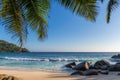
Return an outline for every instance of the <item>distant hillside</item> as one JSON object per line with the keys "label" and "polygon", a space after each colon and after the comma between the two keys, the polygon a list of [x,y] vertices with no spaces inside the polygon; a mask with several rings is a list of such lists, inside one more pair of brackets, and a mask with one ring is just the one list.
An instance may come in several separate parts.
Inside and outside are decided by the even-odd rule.
{"label": "distant hillside", "polygon": [[[19,47],[16,45],[12,43],[7,42],[2,40],[0,40],[0,52],[18,52],[19,51]],[[22,52],[30,52],[25,48],[24,47]]]}

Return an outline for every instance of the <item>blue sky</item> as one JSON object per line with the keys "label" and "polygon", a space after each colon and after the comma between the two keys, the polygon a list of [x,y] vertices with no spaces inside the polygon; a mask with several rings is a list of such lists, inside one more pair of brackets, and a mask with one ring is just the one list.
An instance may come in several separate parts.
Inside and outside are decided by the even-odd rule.
{"label": "blue sky", "polygon": [[[58,51],[62,52],[65,51],[72,52],[70,51],[79,52],[108,52],[112,51],[113,52],[120,51],[120,20],[119,15],[120,13],[119,8],[115,10],[111,17],[111,23],[107,24],[105,20],[105,16],[106,8],[105,3],[99,5],[102,5],[100,9],[99,7],[99,12],[100,12],[97,18],[97,20],[96,22],[92,22],[88,21],[82,17],[77,16],[69,11],[70,10],[67,10],[59,4],[53,3],[51,7],[53,7],[52,8],[49,15],[50,15],[50,18],[48,20],[49,24],[48,33],[48,38],[43,41],[39,41],[35,32],[30,31],[29,34],[28,39],[24,46],[25,47],[29,49],[31,51],[39,52],[54,51]],[[1,28],[0,33],[1,31],[0,38],[0,39],[8,41],[13,43],[18,44],[16,40],[11,39],[11,35],[6,32],[2,26],[1,24],[0,26]]]}

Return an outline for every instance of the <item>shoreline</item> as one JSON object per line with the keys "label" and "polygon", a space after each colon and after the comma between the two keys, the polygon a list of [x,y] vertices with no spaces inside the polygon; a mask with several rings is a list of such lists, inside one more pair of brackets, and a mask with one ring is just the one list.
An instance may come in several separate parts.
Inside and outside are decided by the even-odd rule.
{"label": "shoreline", "polygon": [[10,70],[15,71],[23,71],[34,72],[38,71],[39,72],[48,72],[61,73],[69,73],[66,71],[62,71],[58,70],[60,71],[56,70],[50,70],[38,69],[27,68],[15,67],[10,67],[0,66],[0,70],[5,70],[12,71]]}
{"label": "shoreline", "polygon": [[108,75],[101,75],[87,76],[81,76],[79,75],[71,76],[70,73],[58,72],[54,72],[40,71],[34,71],[30,70],[32,71],[28,70],[30,71],[22,70],[1,70],[0,68],[0,74],[6,74],[12,76],[14,76],[20,79],[21,80],[119,80],[120,78],[120,76],[117,75],[117,72],[112,72]]}
{"label": "shoreline", "polygon": [[32,71],[28,70],[30,71],[22,70],[0,70],[0,74],[6,74],[12,76],[14,76],[20,79],[21,80],[72,80],[75,78],[71,76],[67,73],[58,72],[54,72],[40,71],[36,71],[30,70]]}

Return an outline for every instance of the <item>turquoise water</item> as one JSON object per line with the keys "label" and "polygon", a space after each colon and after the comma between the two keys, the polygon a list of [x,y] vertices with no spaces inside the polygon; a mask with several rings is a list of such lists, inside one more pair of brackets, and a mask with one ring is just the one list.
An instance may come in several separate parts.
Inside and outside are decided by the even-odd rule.
{"label": "turquoise water", "polygon": [[98,52],[100,53],[92,52],[44,52],[36,53],[32,52],[34,53],[21,53],[23,54],[17,53],[0,53],[0,68],[11,69],[23,69],[38,70],[55,71],[63,71],[68,70],[63,66],[68,63],[76,61],[75,62],[77,63],[85,61],[88,61],[93,63],[99,60],[104,59],[108,61],[113,64],[114,63],[120,60],[115,61],[117,60],[112,60],[111,57],[113,55],[118,54],[118,52],[114,53],[116,52]]}

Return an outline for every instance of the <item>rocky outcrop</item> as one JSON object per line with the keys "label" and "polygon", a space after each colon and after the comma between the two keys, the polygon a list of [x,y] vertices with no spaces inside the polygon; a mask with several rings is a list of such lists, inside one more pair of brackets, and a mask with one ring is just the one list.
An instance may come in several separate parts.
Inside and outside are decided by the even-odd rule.
{"label": "rocky outcrop", "polygon": [[88,62],[83,62],[81,63],[80,63],[73,68],[73,69],[78,70],[84,71],[89,69],[90,65]]}
{"label": "rocky outcrop", "polygon": [[[75,66],[75,62],[68,64],[66,65],[71,68],[72,65],[72,69],[76,71],[71,74],[72,75],[80,75],[85,76],[96,75],[100,74],[104,75],[108,75],[111,71],[118,71],[116,72],[120,71],[120,62],[113,65],[111,65],[108,61],[104,60],[99,60],[101,61],[97,61],[94,65],[89,63],[90,62],[84,62],[80,63]],[[117,74],[120,75],[120,73]],[[73,66],[74,64],[74,68]]]}
{"label": "rocky outcrop", "polygon": [[118,63],[114,64],[116,65],[111,65],[109,69],[109,71],[120,71],[120,64]]}
{"label": "rocky outcrop", "polygon": [[104,60],[99,60],[101,61],[97,61],[94,65],[94,68],[98,69],[107,70],[110,65],[110,63]]}
{"label": "rocky outcrop", "polygon": [[74,62],[70,63],[66,65],[65,66],[65,67],[70,68],[72,68],[76,66],[76,64],[77,63]]}
{"label": "rocky outcrop", "polygon": [[116,55],[114,55],[110,58],[119,58],[120,60],[120,54]]}
{"label": "rocky outcrop", "polygon": [[92,70],[81,71],[77,71],[72,73],[71,75],[80,75],[87,76],[94,75],[98,75],[98,71],[97,70],[93,70],[91,69]]}

